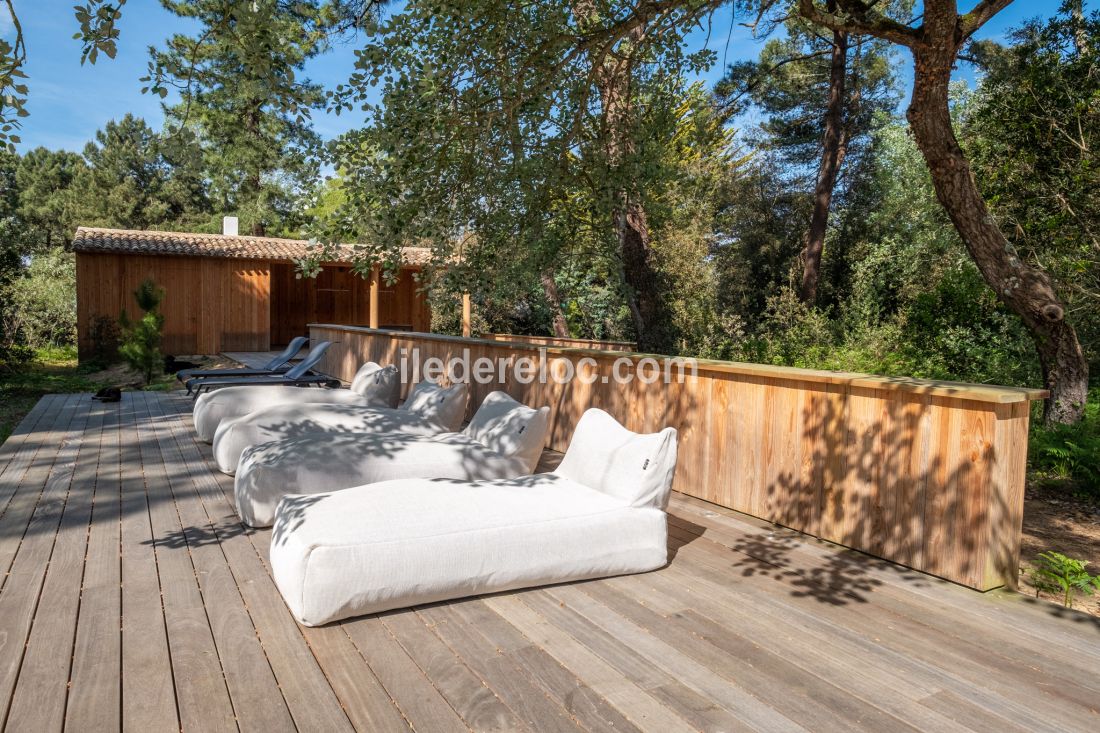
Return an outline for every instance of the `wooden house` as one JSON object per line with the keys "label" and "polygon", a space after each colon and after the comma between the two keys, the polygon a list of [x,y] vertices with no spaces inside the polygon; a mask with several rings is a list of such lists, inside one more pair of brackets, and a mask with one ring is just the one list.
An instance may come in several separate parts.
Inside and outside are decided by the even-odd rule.
{"label": "wooden house", "polygon": [[114,323],[124,309],[131,316],[138,315],[132,292],[148,277],[166,291],[161,310],[165,317],[162,348],[165,354],[212,354],[225,351],[264,351],[285,345],[294,336],[307,334],[307,323],[332,323],[428,332],[431,314],[416,275],[431,256],[429,249],[405,247],[398,281],[390,285],[377,275],[366,279],[354,273],[347,261],[326,263],[317,278],[296,278],[294,261],[307,255],[307,241],[264,237],[107,229],[79,227],[75,236],[79,352],[83,359],[94,353],[96,323],[102,318]]}

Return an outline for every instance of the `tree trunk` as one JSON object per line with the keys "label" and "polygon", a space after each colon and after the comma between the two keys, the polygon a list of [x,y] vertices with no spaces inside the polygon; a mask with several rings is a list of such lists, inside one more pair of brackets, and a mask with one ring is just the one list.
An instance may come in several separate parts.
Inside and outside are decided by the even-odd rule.
{"label": "tree trunk", "polygon": [[1044,418],[1047,423],[1076,423],[1083,418],[1088,386],[1088,366],[1074,330],[1065,319],[1066,309],[1057,296],[1049,276],[1044,272],[1022,261],[1002,233],[985,206],[967,159],[955,136],[948,104],[949,81],[956,53],[953,33],[926,35],[927,41],[913,47],[915,70],[913,92],[907,116],[917,144],[927,163],[938,199],[955,226],[984,279],[1006,305],[1022,319],[1036,343],[1045,382],[1051,394],[1045,405]]}
{"label": "tree trunk", "polygon": [[823,139],[823,150],[816,181],[810,225],[806,235],[803,253],[803,274],[800,294],[803,302],[812,305],[816,300],[822,258],[832,197],[840,167],[846,154],[848,132],[844,123],[845,87],[847,68],[848,34],[842,31],[834,31],[831,59],[829,99],[825,115],[825,129]]}
{"label": "tree trunk", "polygon": [[[259,204],[262,186],[262,170],[257,164],[248,172],[244,188],[249,202],[253,207],[253,221],[251,227],[251,235],[258,237],[266,236],[266,229],[261,216]],[[245,116],[245,127],[249,136],[253,138],[258,150],[263,143],[260,132],[262,106],[264,104],[263,100],[252,100],[249,104],[248,112]]]}
{"label": "tree trunk", "polygon": [[[646,213],[637,191],[632,190],[629,183],[623,183],[621,189],[615,193],[616,204],[612,214],[622,265],[622,273],[627,290],[627,302],[634,324],[639,347],[645,351],[663,352],[669,349],[668,327],[661,285],[650,240]],[[622,170],[623,163],[634,153],[634,141],[632,137],[632,119],[633,105],[631,85],[632,61],[629,57],[611,56],[595,78],[601,95],[604,130],[609,167],[611,171]],[[630,43],[638,43],[646,30],[640,26],[629,34]]]}
{"label": "tree trunk", "polygon": [[548,268],[540,273],[540,279],[551,314],[553,335],[557,337],[566,338],[570,336],[568,325],[561,307],[559,295],[553,270]]}

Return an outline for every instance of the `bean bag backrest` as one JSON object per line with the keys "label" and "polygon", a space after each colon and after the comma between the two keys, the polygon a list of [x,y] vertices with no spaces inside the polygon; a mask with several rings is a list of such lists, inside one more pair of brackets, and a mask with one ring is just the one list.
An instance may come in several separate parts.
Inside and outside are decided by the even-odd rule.
{"label": "bean bag backrest", "polygon": [[469,389],[465,383],[457,383],[448,388],[444,388],[428,380],[423,380],[414,386],[402,408],[440,426],[449,432],[456,432],[461,425],[465,412]]}
{"label": "bean bag backrest", "polygon": [[584,413],[578,423],[565,456],[554,473],[583,485],[627,502],[632,506],[666,509],[676,463],[677,434],[675,429],[667,428],[654,434],[640,434],[629,431],[603,410],[592,408]]}
{"label": "bean bag backrest", "polygon": [[367,362],[359,368],[351,383],[350,389],[365,397],[369,406],[395,408],[398,403],[400,391],[400,382],[397,368],[392,365],[383,367],[373,362]]}
{"label": "bean bag backrest", "polygon": [[502,456],[520,458],[529,472],[533,471],[541,455],[548,426],[549,406],[535,409],[517,401],[502,391],[494,391],[486,397],[463,432],[469,437],[478,441]]}

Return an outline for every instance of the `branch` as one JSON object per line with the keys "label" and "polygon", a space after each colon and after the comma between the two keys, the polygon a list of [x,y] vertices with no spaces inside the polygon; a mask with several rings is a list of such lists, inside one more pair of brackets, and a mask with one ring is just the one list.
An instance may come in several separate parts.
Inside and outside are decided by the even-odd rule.
{"label": "branch", "polygon": [[1009,5],[1013,0],[981,0],[971,11],[961,17],[959,23],[960,43],[968,38],[999,12]]}
{"label": "branch", "polygon": [[718,106],[720,113],[727,118],[731,115],[741,99],[753,92],[773,74],[783,67],[789,64],[807,61],[832,54],[832,48],[816,52],[784,58],[766,69],[760,71],[739,90],[730,97],[722,100]]}
{"label": "branch", "polygon": [[896,43],[911,48],[919,41],[921,33],[919,28],[914,28],[892,20],[860,0],[837,0],[842,12],[838,13],[825,11],[812,0],[798,0],[798,13],[810,21],[835,31],[869,35]]}

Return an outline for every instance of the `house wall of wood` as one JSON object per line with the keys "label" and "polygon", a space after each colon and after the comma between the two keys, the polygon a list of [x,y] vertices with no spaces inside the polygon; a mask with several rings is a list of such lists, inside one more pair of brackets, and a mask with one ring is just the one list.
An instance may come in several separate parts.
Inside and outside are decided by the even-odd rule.
{"label": "house wall of wood", "polygon": [[[139,315],[132,292],[148,277],[166,291],[161,310],[165,318],[161,351],[169,355],[212,354],[224,351],[267,351],[307,332],[306,324],[316,320],[362,326],[370,322],[369,283],[345,266],[327,265],[316,280],[294,278],[294,267],[290,263],[242,259],[77,252],[77,278],[78,348],[81,359],[94,355],[94,326],[98,317],[115,323],[124,309],[132,319]],[[412,270],[406,270],[394,286],[383,286],[379,294],[380,323],[391,327],[428,331],[430,319],[425,297],[417,292]]]}

